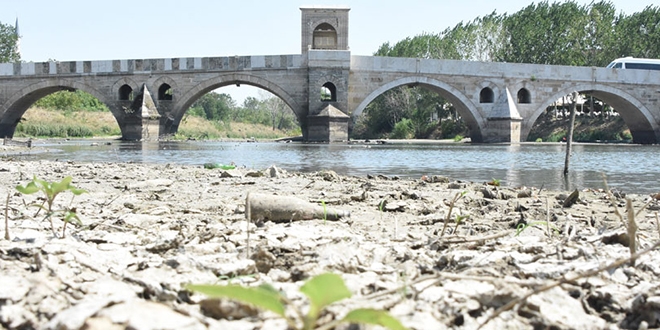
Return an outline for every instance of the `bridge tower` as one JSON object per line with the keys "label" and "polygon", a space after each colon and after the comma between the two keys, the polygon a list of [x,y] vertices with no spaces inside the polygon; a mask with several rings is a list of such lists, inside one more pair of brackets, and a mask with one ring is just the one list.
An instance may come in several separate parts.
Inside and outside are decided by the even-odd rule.
{"label": "bridge tower", "polygon": [[318,141],[328,142],[339,141],[344,141],[348,139],[348,123],[350,118],[348,114],[348,96],[350,65],[351,58],[348,43],[349,7],[312,7],[301,7],[301,54],[308,67],[308,87],[307,118],[300,118],[304,139],[311,142]]}

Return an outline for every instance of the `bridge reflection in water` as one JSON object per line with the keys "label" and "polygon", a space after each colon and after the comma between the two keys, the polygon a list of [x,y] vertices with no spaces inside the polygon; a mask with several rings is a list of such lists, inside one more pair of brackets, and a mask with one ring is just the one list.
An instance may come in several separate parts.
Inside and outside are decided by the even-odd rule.
{"label": "bridge reflection in water", "polygon": [[[656,193],[660,191],[660,145],[627,145],[581,144],[574,145],[568,182],[563,177],[565,144],[490,144],[478,145],[447,143],[443,144],[401,144],[371,145],[225,142],[193,141],[151,142],[97,141],[93,147],[90,139],[56,142],[35,141],[35,151],[19,158],[85,162],[122,162],[201,165],[206,162],[231,163],[256,169],[264,169],[272,165],[291,171],[311,172],[325,170],[333,170],[339,174],[361,176],[381,174],[403,178],[419,178],[423,175],[442,175],[458,180],[481,182],[497,179],[507,186],[525,186],[550,189],[567,190],[589,188],[603,188],[602,172],[606,174],[609,186],[630,193]],[[43,148],[49,148],[52,152],[36,152]]]}

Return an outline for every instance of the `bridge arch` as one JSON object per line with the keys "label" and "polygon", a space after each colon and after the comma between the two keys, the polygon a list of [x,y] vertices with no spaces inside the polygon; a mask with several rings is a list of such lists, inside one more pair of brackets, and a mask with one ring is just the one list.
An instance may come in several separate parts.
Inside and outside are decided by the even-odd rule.
{"label": "bridge arch", "polygon": [[16,126],[23,115],[29,108],[33,104],[38,100],[50,94],[64,90],[72,91],[79,90],[86,92],[97,98],[101,102],[110,108],[119,125],[119,120],[111,101],[107,99],[106,95],[87,84],[78,81],[65,79],[59,79],[57,80],[47,80],[32,84],[20,90],[7,100],[0,108],[1,111],[0,116],[0,136],[5,136],[9,137],[13,136]]}
{"label": "bridge arch", "polygon": [[306,115],[306,109],[300,106],[291,95],[277,84],[263,78],[248,74],[225,74],[203,81],[183,94],[179,98],[174,100],[173,110],[167,117],[174,122],[174,126],[177,127],[183,116],[193,103],[205,94],[215,89],[234,84],[244,84],[264,89],[282,99],[294,112],[299,119],[303,119]]}
{"label": "bridge arch", "polygon": [[[168,76],[161,76],[153,82],[152,86],[150,90],[152,94],[157,95],[157,99],[160,101],[162,100],[173,101],[176,96],[176,91],[177,93],[178,88],[177,84],[175,80]],[[168,85],[172,92],[169,96],[169,98],[161,95],[166,91],[162,89]]]}
{"label": "bridge arch", "polygon": [[632,95],[620,89],[597,83],[591,83],[589,84],[582,84],[566,87],[552,95],[541,103],[541,106],[525,119],[525,122],[521,131],[521,141],[525,141],[533,125],[541,114],[555,101],[575,91],[592,95],[602,100],[613,107],[620,115],[630,130],[634,143],[640,143],[645,144],[658,143],[660,140],[660,127],[658,120],[646,106]]}
{"label": "bridge arch", "polygon": [[114,83],[112,88],[112,92],[115,98],[114,100],[121,101],[133,101],[126,98],[125,100],[122,96],[122,89],[126,86],[130,87],[133,94],[136,95],[139,91],[139,86],[136,82],[129,78],[123,77]]}
{"label": "bridge arch", "polygon": [[406,85],[421,85],[439,94],[453,104],[457,111],[463,118],[470,132],[470,137],[473,142],[479,142],[483,141],[482,130],[485,122],[484,118],[473,101],[457,89],[448,84],[438,80],[422,76],[413,76],[397,79],[381,86],[367,95],[351,114],[352,119],[356,120],[364,110],[375,98],[389,90],[398,87]]}

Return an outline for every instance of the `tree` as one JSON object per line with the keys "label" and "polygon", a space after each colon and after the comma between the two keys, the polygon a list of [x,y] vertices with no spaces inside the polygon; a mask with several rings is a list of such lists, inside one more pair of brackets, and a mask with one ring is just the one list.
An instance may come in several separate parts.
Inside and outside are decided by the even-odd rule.
{"label": "tree", "polygon": [[204,95],[192,105],[189,111],[191,115],[195,115],[203,117],[209,120],[222,121],[229,119],[233,108],[235,108],[235,102],[230,95],[212,92]]}
{"label": "tree", "polygon": [[15,27],[1,23],[0,24],[0,63],[3,63],[20,61],[20,54],[18,53],[17,44],[18,39],[17,39]]}
{"label": "tree", "polygon": [[647,6],[642,12],[632,14],[631,16],[625,17],[616,25],[616,38],[618,41],[618,57],[629,56],[647,58],[660,58],[660,7]]}

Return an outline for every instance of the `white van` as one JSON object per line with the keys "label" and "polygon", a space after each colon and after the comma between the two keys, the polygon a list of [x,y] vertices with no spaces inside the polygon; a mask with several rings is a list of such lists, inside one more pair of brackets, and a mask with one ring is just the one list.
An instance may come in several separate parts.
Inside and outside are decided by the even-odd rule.
{"label": "white van", "polygon": [[620,58],[613,61],[606,68],[631,69],[657,70],[660,70],[660,59],[648,59],[640,58],[627,57],[623,58]]}

